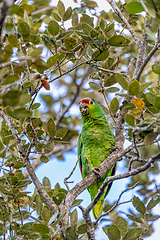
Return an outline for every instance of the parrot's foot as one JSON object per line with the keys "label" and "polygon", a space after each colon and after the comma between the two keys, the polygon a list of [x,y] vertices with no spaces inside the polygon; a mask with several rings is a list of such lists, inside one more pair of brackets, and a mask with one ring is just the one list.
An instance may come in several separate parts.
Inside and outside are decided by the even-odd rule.
{"label": "parrot's foot", "polygon": [[117,150],[121,150],[117,147],[113,147],[115,148],[110,149],[109,154],[110,154]]}
{"label": "parrot's foot", "polygon": [[100,172],[99,168],[97,167],[93,167],[95,168],[92,168],[91,172],[94,172],[97,176],[100,180],[101,178],[101,176],[99,172]]}

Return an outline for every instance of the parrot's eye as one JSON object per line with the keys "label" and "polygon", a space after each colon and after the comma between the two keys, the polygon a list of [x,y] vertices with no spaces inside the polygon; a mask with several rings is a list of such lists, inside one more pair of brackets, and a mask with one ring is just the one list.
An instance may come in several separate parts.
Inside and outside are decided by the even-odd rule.
{"label": "parrot's eye", "polygon": [[91,105],[95,104],[94,103],[91,99],[90,104]]}

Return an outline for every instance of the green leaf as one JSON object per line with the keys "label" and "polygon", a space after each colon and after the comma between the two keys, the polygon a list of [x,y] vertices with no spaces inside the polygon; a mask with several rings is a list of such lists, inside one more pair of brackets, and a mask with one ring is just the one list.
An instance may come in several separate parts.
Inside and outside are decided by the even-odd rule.
{"label": "green leaf", "polygon": [[113,98],[110,104],[110,108],[113,114],[114,114],[118,111],[119,107],[119,102],[117,98]]}
{"label": "green leaf", "polygon": [[67,32],[63,32],[59,34],[56,38],[58,40],[62,40],[71,35],[73,31],[65,31]]}
{"label": "green leaf", "polygon": [[140,87],[140,92],[142,92],[142,94],[147,87],[148,89],[148,85],[149,86],[153,83],[151,82],[145,82],[141,84]]}
{"label": "green leaf", "polygon": [[66,230],[67,238],[67,240],[76,240],[77,238],[76,230],[71,226],[72,227],[68,227]]}
{"label": "green leaf", "polygon": [[83,200],[80,199],[76,199],[73,203],[71,207],[74,207],[79,205]]}
{"label": "green leaf", "polygon": [[156,97],[156,95],[155,94],[151,92],[147,92],[145,95],[146,99],[147,97],[148,102],[152,104],[153,105],[154,105]]}
{"label": "green leaf", "polygon": [[116,87],[112,87],[105,89],[105,92],[108,93],[113,93],[119,91],[120,89]]}
{"label": "green leaf", "polygon": [[40,198],[41,197],[37,197],[35,203],[36,201],[36,210],[39,215],[40,215],[41,210],[43,206],[42,202]]}
{"label": "green leaf", "polygon": [[41,214],[40,215],[41,217],[45,222],[47,225],[50,219],[50,211],[45,207],[43,207],[41,211]]}
{"label": "green leaf", "polygon": [[59,32],[59,24],[55,21],[51,21],[50,23],[49,21],[48,29],[49,33],[53,36],[56,36]]}
{"label": "green leaf", "polygon": [[101,105],[101,107],[102,107],[105,114],[105,115],[109,115],[111,113],[109,111],[105,106]]}
{"label": "green leaf", "polygon": [[75,208],[74,210],[71,214],[70,212],[70,221],[71,225],[75,230],[77,227],[77,222],[78,220],[77,211]]}
{"label": "green leaf", "polygon": [[102,18],[100,21],[100,27],[103,31],[105,27],[105,22]]}
{"label": "green leaf", "polygon": [[134,96],[135,95],[137,95],[139,93],[140,89],[140,85],[138,81],[137,80],[133,80],[129,85],[129,93]]}
{"label": "green leaf", "polygon": [[33,83],[29,81],[28,81],[23,84],[23,88],[28,88],[34,85],[33,84]]}
{"label": "green leaf", "polygon": [[157,74],[160,74],[160,64],[156,64],[152,65],[152,71]]}
{"label": "green leaf", "polygon": [[72,16],[72,26],[75,27],[78,25],[78,14],[77,10],[75,10]]}
{"label": "green leaf", "polygon": [[14,167],[16,169],[18,169],[24,167],[24,163],[23,162],[19,162],[15,164]]}
{"label": "green leaf", "polygon": [[94,19],[95,18],[91,17],[88,15],[84,13],[83,12],[81,19],[80,17],[80,22],[81,24],[85,23],[86,25],[86,23],[90,25],[92,27],[94,27],[93,21]]}
{"label": "green leaf", "polygon": [[41,155],[40,160],[41,162],[46,163],[49,161],[48,157],[44,156],[46,155]]}
{"label": "green leaf", "polygon": [[19,80],[19,76],[16,74],[13,74],[9,75],[4,79],[3,84],[4,85],[12,83],[18,80]]}
{"label": "green leaf", "polygon": [[115,76],[117,81],[121,86],[124,90],[128,90],[128,86],[129,86],[127,81],[125,77],[123,75],[116,73]]}
{"label": "green leaf", "polygon": [[130,230],[129,230],[124,237],[123,240],[137,240],[139,237],[142,231],[142,228],[134,228]]}
{"label": "green leaf", "polygon": [[155,43],[155,39],[153,35],[153,32],[150,30],[145,26],[143,26],[146,32],[147,36],[146,42],[149,43],[154,44]]}
{"label": "green leaf", "polygon": [[87,224],[83,224],[79,226],[77,230],[78,235],[79,234],[83,234],[86,233],[88,228]]}
{"label": "green leaf", "polygon": [[71,37],[66,37],[64,40],[64,44],[67,49],[70,50],[72,49],[76,46],[77,42],[75,38]]}
{"label": "green leaf", "polygon": [[117,225],[113,224],[112,225],[108,227],[104,227],[103,229],[104,231],[108,236],[109,240],[120,240],[121,236],[120,235],[120,231]]}
{"label": "green leaf", "polygon": [[158,110],[160,110],[160,96],[158,96],[155,98],[154,105]]}
{"label": "green leaf", "polygon": [[140,2],[136,1],[134,1],[127,3],[125,6],[125,7],[128,13],[133,14],[139,13],[143,11],[144,11],[144,9]]}
{"label": "green leaf", "polygon": [[120,230],[122,238],[127,232],[128,230],[128,224],[126,220],[124,218],[120,217],[116,220],[115,224],[118,226],[118,227]]}
{"label": "green leaf", "polygon": [[56,127],[54,122],[52,118],[51,117],[47,123],[47,126],[48,132],[51,137],[54,137],[56,134]]}
{"label": "green leaf", "polygon": [[58,11],[61,17],[63,17],[63,16],[65,12],[65,7],[62,1],[60,0],[59,0],[57,6]]}
{"label": "green leaf", "polygon": [[108,87],[114,85],[116,82],[117,84],[117,81],[114,73],[113,75],[111,75],[108,79],[108,76],[105,76],[104,80],[105,82],[104,83],[104,87]]}
{"label": "green leaf", "polygon": [[160,201],[160,197],[155,198],[157,199],[152,198],[147,205],[147,210],[150,210],[156,206]]}
{"label": "green leaf", "polygon": [[142,220],[139,218],[135,216],[131,215],[128,214],[127,217],[131,220],[135,222],[142,223]]}
{"label": "green leaf", "polygon": [[[7,152],[3,149],[5,149],[3,144],[1,140],[0,141],[0,153],[1,151],[0,157],[3,158],[5,157],[6,153]],[[4,150],[4,151],[3,152],[3,150]]]}
{"label": "green leaf", "polygon": [[3,105],[5,106],[9,106],[13,107],[18,105],[19,101],[19,99],[22,93],[18,91],[14,90],[10,90],[12,91],[9,91],[4,95],[3,100]]}
{"label": "green leaf", "polygon": [[100,89],[99,85],[94,82],[90,82],[88,83],[91,89],[95,91],[98,91]]}
{"label": "green leaf", "polygon": [[129,114],[127,114],[125,118],[125,120],[130,126],[134,127],[135,125],[135,117],[133,115]]}
{"label": "green leaf", "polygon": [[[93,60],[99,61],[103,61],[109,56],[109,52],[106,50],[104,51],[97,57],[96,56],[101,52],[98,50],[94,52],[92,56],[92,58],[94,58],[95,59]],[[97,58],[95,58],[93,57],[95,57]]]}
{"label": "green leaf", "polygon": [[[51,226],[53,227],[56,226],[64,217],[67,214],[65,213],[60,216],[56,221],[52,220],[52,218],[55,214],[52,216],[49,222],[53,222]],[[54,221],[54,222],[53,221]]]}
{"label": "green leaf", "polygon": [[51,190],[51,185],[50,180],[46,177],[44,177],[43,180],[43,187],[45,190],[47,192]]}
{"label": "green leaf", "polygon": [[56,134],[56,138],[60,138],[61,139],[67,134],[68,130],[68,128],[62,128],[58,130]]}
{"label": "green leaf", "polygon": [[55,20],[57,21],[61,21],[61,19],[59,15],[57,13],[53,12],[52,13],[52,14]]}
{"label": "green leaf", "polygon": [[121,46],[122,46],[126,43],[129,44],[127,43],[131,42],[122,35],[114,35],[116,36],[112,36],[112,37],[108,39],[108,42],[110,46],[118,46],[116,47]]}
{"label": "green leaf", "polygon": [[21,108],[14,110],[13,113],[14,118],[18,119],[18,120],[22,118],[26,118],[31,116],[32,114],[28,109],[22,108]]}
{"label": "green leaf", "polygon": [[41,103],[34,103],[31,108],[33,110],[34,110],[40,107]]}
{"label": "green leaf", "polygon": [[39,223],[41,224],[34,223],[33,226],[34,231],[35,231],[42,234],[48,234],[49,232],[49,230],[48,226],[44,225],[46,224]]}
{"label": "green leaf", "polygon": [[49,58],[48,57],[47,63],[48,67],[50,67],[56,64],[59,59],[59,54],[57,54],[59,53],[55,54]]}
{"label": "green leaf", "polygon": [[7,131],[9,130],[4,127],[1,127],[1,137],[3,144],[8,145],[11,139],[11,135],[10,137],[11,133],[12,132]]}
{"label": "green leaf", "polygon": [[51,153],[49,152],[53,151],[54,147],[54,141],[50,142],[49,143],[45,145],[45,150],[44,148],[45,153]]}
{"label": "green leaf", "polygon": [[92,34],[96,35],[97,33],[97,36],[99,32],[96,30],[94,29],[96,28],[94,28],[88,24],[87,23],[83,23],[82,25],[82,29],[85,34],[91,36],[91,31],[92,33]]}
{"label": "green leaf", "polygon": [[[92,44],[97,44],[95,45],[99,44],[97,45],[104,43],[104,38],[102,34],[100,35],[102,36],[98,35],[98,38],[93,39]],[[91,38],[93,34],[93,33],[92,31],[91,34]],[[109,55],[109,54],[108,53],[108,55]],[[106,59],[106,58],[105,57],[105,59]]]}
{"label": "green leaf", "polygon": [[31,34],[29,39],[30,41],[31,42],[35,45],[39,44],[41,40],[41,39],[40,35]]}
{"label": "green leaf", "polygon": [[153,142],[156,138],[157,137],[157,133],[153,132],[152,132],[148,134],[147,134],[144,139],[144,145],[148,145],[152,143],[153,143]]}
{"label": "green leaf", "polygon": [[22,23],[19,23],[18,27],[18,31],[21,36],[22,36],[24,40],[28,39],[30,35],[30,29],[29,25],[25,22],[20,22]]}
{"label": "green leaf", "polygon": [[41,126],[43,125],[43,121],[42,123],[41,118],[32,118],[32,124],[34,128],[38,128],[36,127]]}
{"label": "green leaf", "polygon": [[72,14],[72,8],[70,7],[68,7],[63,16],[63,21],[67,21],[69,18],[70,20],[70,18]]}
{"label": "green leaf", "polygon": [[18,105],[22,107],[24,107],[25,104],[29,103],[29,102],[31,99],[30,95],[28,93],[24,92],[22,92],[22,94],[20,96],[19,100],[19,104]]}
{"label": "green leaf", "polygon": [[137,197],[135,195],[133,198],[132,204],[133,202],[133,205],[139,213],[145,214],[146,210],[144,203]]}

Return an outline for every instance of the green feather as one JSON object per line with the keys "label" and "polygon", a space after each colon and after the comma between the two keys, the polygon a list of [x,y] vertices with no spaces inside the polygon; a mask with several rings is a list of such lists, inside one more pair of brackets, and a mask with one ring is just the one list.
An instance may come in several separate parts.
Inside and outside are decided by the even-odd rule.
{"label": "green feather", "polygon": [[[108,122],[106,119],[105,114],[101,106],[97,102],[90,98],[86,98],[81,100],[79,104],[82,116],[83,125],[81,133],[79,137],[78,144],[78,155],[80,158],[80,166],[83,179],[90,173],[92,168],[97,167],[108,157],[110,149],[112,149],[115,145],[114,136],[112,132]],[[108,170],[100,180],[89,187],[88,190],[91,196],[92,201],[97,194],[99,189],[106,177],[111,176],[115,173],[115,166],[112,166],[112,168]],[[94,217],[97,219],[103,210],[103,202],[112,184],[109,184],[106,189],[104,194],[93,210]]]}

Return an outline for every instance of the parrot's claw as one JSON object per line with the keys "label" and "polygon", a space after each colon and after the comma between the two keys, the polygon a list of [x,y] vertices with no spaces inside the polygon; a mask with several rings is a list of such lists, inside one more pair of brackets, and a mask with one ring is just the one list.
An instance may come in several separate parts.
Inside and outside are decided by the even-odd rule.
{"label": "parrot's claw", "polygon": [[92,168],[91,172],[94,172],[100,180],[101,176],[99,172],[100,172],[99,168],[97,167],[93,167],[95,168]]}

